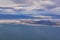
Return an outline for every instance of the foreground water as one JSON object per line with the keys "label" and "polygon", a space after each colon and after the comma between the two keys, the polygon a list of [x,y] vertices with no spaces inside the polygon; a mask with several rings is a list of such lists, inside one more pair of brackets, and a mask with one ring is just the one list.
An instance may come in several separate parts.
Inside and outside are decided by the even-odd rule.
{"label": "foreground water", "polygon": [[28,25],[16,24],[0,24],[0,40],[60,40],[60,28],[59,27],[47,26],[32,26]]}

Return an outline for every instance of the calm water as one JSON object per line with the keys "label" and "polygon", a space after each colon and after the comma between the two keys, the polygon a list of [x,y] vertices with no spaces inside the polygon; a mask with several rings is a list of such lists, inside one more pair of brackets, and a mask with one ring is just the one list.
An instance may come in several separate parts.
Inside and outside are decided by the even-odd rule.
{"label": "calm water", "polygon": [[0,40],[60,40],[60,28],[58,27],[46,26],[30,26],[26,25],[14,24],[0,24]]}

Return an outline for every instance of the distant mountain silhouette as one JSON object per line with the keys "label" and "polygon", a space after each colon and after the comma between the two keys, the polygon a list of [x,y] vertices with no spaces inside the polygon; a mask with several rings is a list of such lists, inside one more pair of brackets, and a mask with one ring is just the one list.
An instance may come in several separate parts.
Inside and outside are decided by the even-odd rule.
{"label": "distant mountain silhouette", "polygon": [[43,20],[39,21],[35,21],[34,24],[38,24],[49,25],[56,25],[56,23],[54,22],[52,22],[48,20]]}
{"label": "distant mountain silhouette", "polygon": [[58,19],[59,18],[60,20],[60,15],[56,15],[52,13],[53,14],[47,13],[49,14],[43,14],[43,13],[40,15],[48,16],[52,16],[53,18],[57,18]]}
{"label": "distant mountain silhouette", "polygon": [[26,18],[34,18],[28,15],[16,15],[4,14],[0,14],[0,19],[15,19]]}

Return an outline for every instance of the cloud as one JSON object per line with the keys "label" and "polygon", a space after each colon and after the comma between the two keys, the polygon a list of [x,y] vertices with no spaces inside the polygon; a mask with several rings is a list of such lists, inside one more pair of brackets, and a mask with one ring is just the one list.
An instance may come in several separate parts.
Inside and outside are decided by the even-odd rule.
{"label": "cloud", "polygon": [[11,9],[0,9],[0,12],[3,14],[12,14],[12,15],[17,13],[13,10]]}
{"label": "cloud", "polygon": [[50,9],[55,8],[55,3],[51,1],[43,1],[41,5],[42,6],[46,8],[46,9]]}
{"label": "cloud", "polygon": [[0,0],[0,5],[2,5],[6,6],[14,4],[14,2],[10,0]]}
{"label": "cloud", "polygon": [[[6,8],[6,9],[3,9],[4,12],[9,14],[14,14],[15,13],[15,14],[18,14],[18,12],[14,10],[21,10],[21,9],[24,9],[25,10],[25,14],[38,15],[38,14],[41,14],[41,11],[39,13],[36,13],[31,11],[31,10],[35,10],[35,9],[43,9],[43,11],[42,12],[45,12],[47,14],[47,13],[49,14],[49,13],[52,13],[53,14],[56,13],[57,16],[57,13],[60,14],[60,11],[59,11],[60,10],[60,0],[0,0],[0,7],[10,7],[10,9],[8,9]],[[23,5],[24,7],[22,7]],[[0,9],[1,12],[1,9]],[[27,12],[28,11],[28,12]],[[30,12],[29,11],[30,11]],[[23,13],[24,13],[24,12]],[[32,13],[31,12],[32,12]]]}
{"label": "cloud", "polygon": [[11,0],[17,4],[31,4],[33,0]]}
{"label": "cloud", "polygon": [[60,0],[50,0],[56,3],[56,6],[60,6]]}
{"label": "cloud", "polygon": [[54,13],[56,15],[60,15],[60,7],[56,7],[58,8],[51,9],[50,12]]}

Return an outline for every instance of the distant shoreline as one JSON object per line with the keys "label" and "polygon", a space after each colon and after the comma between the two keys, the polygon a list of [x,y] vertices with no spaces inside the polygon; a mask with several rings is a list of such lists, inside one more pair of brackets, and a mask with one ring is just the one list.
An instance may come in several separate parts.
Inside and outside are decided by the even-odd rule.
{"label": "distant shoreline", "polygon": [[[60,25],[52,25],[40,24],[34,24],[32,20],[14,20],[16,19],[12,20],[7,20],[9,19],[5,20],[0,20],[0,24],[21,24],[34,26],[60,26]],[[58,24],[58,23],[57,22],[57,24]]]}

